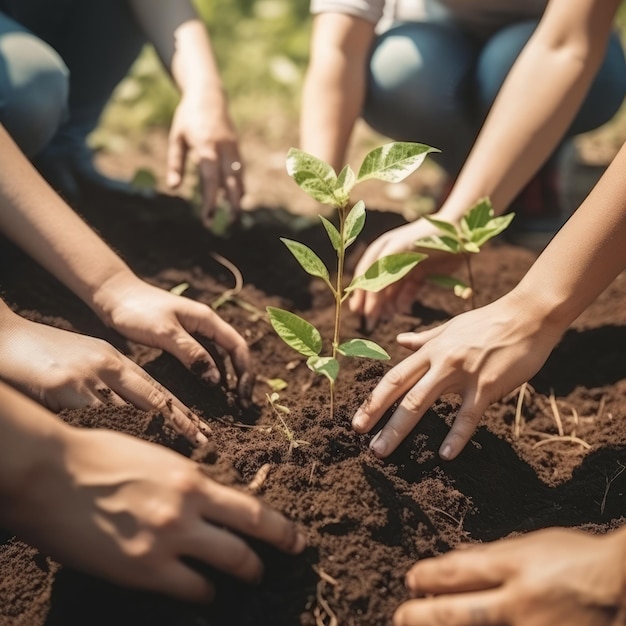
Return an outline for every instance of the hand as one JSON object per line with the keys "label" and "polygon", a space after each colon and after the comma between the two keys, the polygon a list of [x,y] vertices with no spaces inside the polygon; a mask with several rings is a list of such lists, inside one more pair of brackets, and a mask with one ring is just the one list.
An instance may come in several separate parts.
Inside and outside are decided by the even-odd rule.
{"label": "hand", "polygon": [[53,411],[110,403],[118,405],[130,403],[144,410],[157,410],[171,423],[174,428],[193,442],[204,443],[207,439],[200,429],[208,429],[185,405],[138,366],[105,341],[26,320],[16,315],[4,316],[4,326],[0,351],[0,378],[12,384]]}
{"label": "hand", "polygon": [[520,537],[453,551],[441,557],[425,559],[414,566],[406,575],[406,585],[413,594],[436,594],[432,597],[407,601],[398,608],[393,617],[393,626],[486,626],[493,625],[522,626],[553,626],[560,624],[571,626],[608,626],[622,622],[626,609],[624,591],[623,530],[604,536],[592,536],[578,531],[550,528]]}
{"label": "hand", "polygon": [[167,163],[167,184],[174,189],[181,184],[184,174],[187,156],[191,151],[197,161],[202,199],[201,213],[203,222],[207,227],[211,227],[217,208],[219,191],[223,189],[230,208],[232,221],[237,219],[241,211],[241,202],[244,192],[242,163],[238,148],[236,132],[221,98],[213,100],[203,93],[200,97],[184,95],[175,112],[170,130]]}
{"label": "hand", "polygon": [[[458,256],[436,251],[427,250],[428,258],[422,261],[401,280],[378,292],[355,290],[349,301],[349,307],[352,312],[362,316],[366,329],[371,333],[381,319],[390,317],[396,312],[408,313],[418,291],[429,275],[449,274],[455,270],[462,261]],[[417,250],[415,242],[419,239],[437,234],[437,229],[424,219],[418,219],[417,221],[388,231],[372,242],[357,264],[354,272],[355,276],[363,274],[377,260],[388,255]]]}
{"label": "hand", "polygon": [[27,489],[20,491],[3,514],[3,522],[27,541],[67,566],[128,586],[168,594],[188,601],[209,601],[215,593],[211,582],[183,559],[188,557],[251,583],[259,582],[263,572],[261,560],[245,541],[244,536],[260,539],[294,555],[304,549],[305,539],[291,522],[255,498],[219,484],[206,477],[197,464],[168,449],[114,432],[72,430],[56,466],[37,473],[37,480],[29,480]]}
{"label": "hand", "polygon": [[237,388],[241,403],[245,408],[250,404],[255,377],[251,371],[249,348],[244,338],[231,326],[220,318],[210,307],[187,298],[172,294],[138,279],[132,274],[124,273],[113,278],[103,285],[100,292],[95,298],[95,308],[106,323],[127,338],[144,345],[160,348],[172,354],[186,367],[201,377],[206,383],[214,385],[221,382],[221,372],[210,354],[191,334],[196,333],[215,343],[228,353],[238,379]]}
{"label": "hand", "polygon": [[393,368],[383,377],[367,400],[358,410],[351,425],[359,432],[369,432],[395,401],[405,395],[389,420],[369,444],[379,457],[387,457],[410,432],[431,405],[443,394],[456,393],[462,397],[462,402],[452,427],[438,452],[445,461],[455,458],[470,439],[485,410],[489,405],[531,378],[541,367],[560,337],[561,329],[556,329],[534,309],[531,299],[510,293],[487,306],[461,314],[441,326],[419,333],[404,333],[398,336],[398,343],[415,352]]}

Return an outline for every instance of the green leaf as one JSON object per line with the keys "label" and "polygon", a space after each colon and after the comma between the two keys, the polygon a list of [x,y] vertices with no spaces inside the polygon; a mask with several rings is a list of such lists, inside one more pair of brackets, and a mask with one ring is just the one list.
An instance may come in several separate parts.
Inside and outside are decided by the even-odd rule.
{"label": "green leaf", "polygon": [[274,307],[268,306],[266,309],[269,315],[271,324],[275,331],[284,342],[292,348],[305,356],[314,356],[318,355],[322,348],[322,339],[318,330],[308,322],[302,318],[288,311]]}
{"label": "green leaf", "polygon": [[437,236],[427,237],[416,241],[415,244],[418,247],[442,251],[454,254],[461,252],[461,244],[458,239],[443,235],[441,236]]}
{"label": "green leaf", "polygon": [[489,221],[485,227],[476,229],[471,232],[469,238],[474,244],[480,247],[485,243],[505,230],[510,224],[515,215],[513,212],[506,215],[492,218]]}
{"label": "green leaf", "polygon": [[346,206],[350,198],[350,193],[356,182],[356,175],[349,165],[345,165],[339,175],[337,181],[335,192],[335,197],[339,206]]}
{"label": "green leaf", "polygon": [[348,292],[358,289],[375,292],[379,291],[402,278],[428,255],[418,253],[409,252],[396,254],[383,257],[374,262],[363,274],[354,278],[344,291]]}
{"label": "green leaf", "polygon": [[453,276],[447,275],[428,275],[428,281],[443,287],[451,289],[458,287],[466,288],[467,286],[463,281]]}
{"label": "green leaf", "polygon": [[354,242],[364,227],[366,215],[365,204],[361,199],[354,206],[348,214],[345,221],[344,228],[344,247],[347,248]]}
{"label": "green leaf", "polygon": [[318,374],[323,375],[328,378],[331,382],[335,381],[339,372],[339,364],[337,360],[331,357],[327,357],[311,356],[307,361],[307,366],[314,372]]}
{"label": "green leaf", "polygon": [[486,226],[490,220],[494,215],[493,208],[491,202],[488,198],[483,198],[473,205],[463,218],[467,225],[470,231]]}
{"label": "green leaf", "polygon": [[458,237],[458,233],[455,225],[449,222],[430,217],[426,215],[424,217],[427,221],[433,225],[445,234],[448,234],[454,237]]}
{"label": "green leaf", "polygon": [[366,358],[382,360],[389,360],[390,356],[384,349],[374,342],[370,340],[359,338],[348,340],[337,347],[337,351],[344,356]]}
{"label": "green leaf", "polygon": [[291,147],[287,155],[286,165],[288,173],[307,194],[319,202],[333,206],[337,205],[335,193],[337,186],[337,176],[333,168],[323,161],[307,153]]}
{"label": "green leaf", "polygon": [[338,251],[341,247],[341,236],[339,232],[335,226],[326,218],[320,214],[320,219],[328,235],[332,245],[334,249]]}
{"label": "green leaf", "polygon": [[306,272],[312,275],[323,279],[328,282],[330,277],[328,271],[322,260],[318,257],[316,253],[307,246],[299,242],[285,238],[280,238]]}
{"label": "green leaf", "polygon": [[370,179],[376,179],[388,182],[399,182],[415,171],[423,162],[428,154],[432,152],[439,152],[439,150],[423,144],[408,142],[392,142],[377,148],[368,153],[365,157],[358,174],[358,182]]}

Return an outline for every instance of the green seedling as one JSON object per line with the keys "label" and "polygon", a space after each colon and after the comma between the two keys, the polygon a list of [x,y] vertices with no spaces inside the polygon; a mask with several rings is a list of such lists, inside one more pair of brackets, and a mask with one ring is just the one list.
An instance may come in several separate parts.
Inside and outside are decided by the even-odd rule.
{"label": "green seedling", "polygon": [[273,307],[267,308],[272,326],[285,343],[307,358],[307,365],[314,372],[328,379],[330,386],[330,415],[334,416],[334,402],[335,384],[339,371],[338,355],[386,360],[390,358],[386,351],[371,340],[360,338],[340,340],[342,305],[352,292],[357,289],[376,292],[399,280],[415,267],[427,255],[415,252],[390,255],[377,260],[361,275],[353,277],[349,284],[344,285],[344,265],[347,248],[354,243],[364,226],[366,214],[364,201],[359,200],[350,208],[350,194],[356,184],[367,180],[376,179],[391,183],[399,182],[415,171],[423,162],[428,154],[437,150],[423,144],[404,142],[395,142],[378,147],[366,155],[357,175],[347,164],[338,175],[328,163],[295,148],[290,149],[287,156],[287,172],[312,199],[336,209],[338,226],[323,216],[319,216],[337,258],[335,278],[317,254],[303,243],[284,238],[280,239],[307,273],[324,281],[333,294],[335,305],[334,328],[329,355],[322,355],[324,342],[320,333],[312,324],[290,311]]}
{"label": "green seedling", "polygon": [[437,275],[429,277],[430,280],[445,287],[453,288],[455,294],[463,299],[471,299],[471,306],[475,309],[475,287],[471,264],[471,256],[480,252],[481,248],[486,242],[502,232],[509,226],[515,214],[511,213],[503,216],[495,217],[492,205],[488,198],[483,198],[463,216],[458,225],[443,220],[425,216],[423,217],[439,230],[440,234],[418,240],[414,244],[420,248],[431,249],[464,256],[469,285],[454,277]]}
{"label": "green seedling", "polygon": [[296,438],[293,432],[289,427],[284,417],[282,416],[291,414],[289,408],[278,402],[280,398],[278,392],[274,392],[270,394],[266,394],[266,398],[273,412],[278,419],[281,425],[281,427],[289,443],[288,456],[292,454],[293,449],[297,448],[303,445],[310,445],[310,442]]}

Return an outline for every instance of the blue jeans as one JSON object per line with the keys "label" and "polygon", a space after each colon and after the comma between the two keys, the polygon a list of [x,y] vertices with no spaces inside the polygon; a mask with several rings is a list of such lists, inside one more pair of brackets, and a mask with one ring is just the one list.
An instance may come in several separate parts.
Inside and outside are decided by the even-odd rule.
{"label": "blue jeans", "polygon": [[125,0],[4,0],[5,11],[0,13],[0,122],[27,155],[33,157],[49,146],[56,145],[62,150],[83,149],[87,135],[95,128],[115,86],[123,79],[145,42],[145,38]]}
{"label": "blue jeans", "polygon": [[[362,118],[379,133],[396,140],[417,141],[436,147],[442,151],[436,158],[452,177],[458,173],[507,74],[537,25],[537,21],[523,21],[501,29],[485,41],[478,40],[451,23],[406,22],[393,27],[378,37],[371,54],[368,90]],[[611,119],[620,107],[626,95],[626,60],[618,37],[614,35],[610,41],[604,61],[575,120],[569,129],[566,138],[595,129]],[[532,84],[527,97],[532,98]]]}

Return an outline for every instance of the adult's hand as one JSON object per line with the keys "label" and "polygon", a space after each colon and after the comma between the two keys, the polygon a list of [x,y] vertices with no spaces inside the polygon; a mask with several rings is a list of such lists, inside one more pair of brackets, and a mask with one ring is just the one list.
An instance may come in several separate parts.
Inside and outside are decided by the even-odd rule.
{"label": "adult's hand", "polygon": [[608,626],[621,623],[626,616],[625,581],[625,534],[623,530],[601,537],[567,529],[548,529],[521,537],[455,550],[440,557],[420,561],[406,575],[406,585],[413,595],[435,595],[405,602],[395,611],[393,626],[502,626],[554,626],[561,623],[570,626]]}
{"label": "adult's hand", "polygon": [[489,405],[531,378],[543,364],[564,330],[542,317],[530,300],[511,292],[487,306],[458,315],[441,326],[419,333],[404,333],[398,336],[399,343],[415,352],[390,370],[381,380],[353,418],[352,426],[359,432],[369,432],[396,400],[404,396],[387,423],[369,444],[379,457],[387,457],[410,432],[431,405],[443,394],[456,393],[463,399],[452,427],[441,446],[439,453],[445,461],[455,458],[470,439],[485,410]]}
{"label": "adult's hand", "polygon": [[105,341],[91,337],[30,321],[8,311],[2,303],[2,332],[0,344],[0,377],[55,412],[62,410],[109,403],[121,406],[128,402],[144,410],[159,410],[176,430],[193,442],[202,443],[208,441],[201,431],[209,428],[179,400],[141,368]]}
{"label": "adult's hand", "polygon": [[[300,553],[306,541],[294,524],[255,498],[210,480],[196,463],[166,448],[112,431],[75,429],[63,424],[37,404],[24,405],[15,401],[8,408],[19,407],[21,412],[10,419],[8,429],[0,422],[0,429],[23,454],[13,459],[6,440],[2,463],[14,474],[2,482],[2,524],[36,547],[66,565],[122,585],[168,594],[188,601],[209,601],[215,592],[212,583],[190,563],[190,559],[209,565],[250,583],[259,582],[263,572],[263,564],[244,537],[260,539],[288,553]],[[0,410],[2,421],[8,409],[4,403]]]}
{"label": "adult's hand", "polygon": [[[349,307],[351,311],[361,316],[367,329],[371,332],[381,319],[390,317],[396,312],[409,312],[416,294],[430,275],[451,274],[460,264],[461,260],[458,256],[430,250],[424,250],[429,255],[401,280],[378,292],[355,290],[349,301]],[[361,275],[377,260],[388,255],[417,250],[415,242],[419,239],[437,234],[437,229],[424,219],[418,220],[386,232],[371,243],[357,263],[354,274]]]}
{"label": "adult's hand", "polygon": [[201,215],[203,222],[207,227],[211,226],[216,213],[221,191],[223,191],[230,211],[231,222],[239,218],[241,210],[241,203],[244,192],[243,176],[244,172],[237,141],[237,135],[221,93],[214,98],[209,90],[184,94],[175,112],[169,136],[166,179],[169,186],[175,188],[181,184],[184,175],[187,156],[191,153],[197,164],[202,202]]}
{"label": "adult's hand", "polygon": [[209,352],[192,334],[200,335],[225,351],[230,357],[237,379],[237,389],[242,405],[249,406],[255,378],[251,370],[250,351],[244,338],[230,325],[223,320],[207,305],[173,294],[144,282],[128,272],[124,272],[108,280],[94,299],[95,306],[105,323],[127,338],[144,345],[160,348],[172,354],[186,367],[197,374],[206,382],[214,385],[221,382],[220,370]]}

